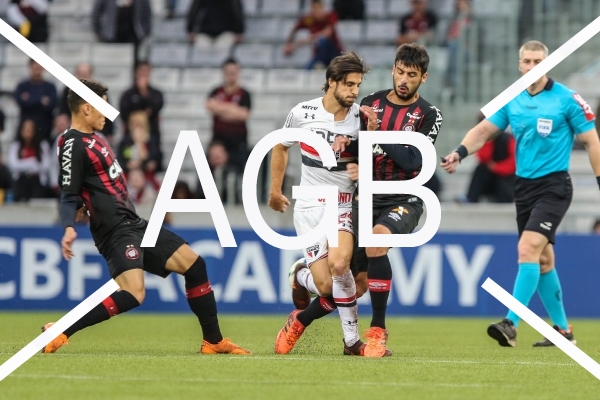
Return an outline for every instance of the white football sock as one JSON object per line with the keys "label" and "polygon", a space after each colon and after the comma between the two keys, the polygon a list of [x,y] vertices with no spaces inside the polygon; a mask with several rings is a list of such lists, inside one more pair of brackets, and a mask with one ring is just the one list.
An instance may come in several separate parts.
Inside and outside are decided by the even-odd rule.
{"label": "white football sock", "polygon": [[297,274],[297,279],[301,286],[305,288],[310,292],[315,294],[319,296],[321,295],[314,282],[313,276],[309,268],[302,268]]}
{"label": "white football sock", "polygon": [[334,276],[332,290],[333,297],[338,310],[341,321],[344,334],[344,340],[347,346],[351,347],[360,339],[358,331],[358,309],[356,301],[356,287],[352,272],[348,272],[341,276]]}

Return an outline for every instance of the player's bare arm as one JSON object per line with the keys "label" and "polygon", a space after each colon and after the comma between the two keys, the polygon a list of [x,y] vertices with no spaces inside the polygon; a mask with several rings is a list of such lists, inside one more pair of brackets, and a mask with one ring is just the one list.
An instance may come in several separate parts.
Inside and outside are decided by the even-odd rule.
{"label": "player's bare arm", "polygon": [[[491,139],[499,131],[497,126],[487,120],[483,120],[473,128],[470,130],[462,141],[459,147],[462,146],[466,149],[467,154],[463,155],[463,158],[470,154],[473,154],[483,147],[487,140]],[[454,173],[461,159],[459,153],[455,150],[444,158],[440,165],[447,173]]]}
{"label": "player's bare arm", "polygon": [[279,144],[273,148],[271,160],[271,183],[269,201],[268,203],[269,207],[276,211],[285,212],[290,202],[282,193],[282,186],[288,161],[288,152],[289,148],[281,144]]}
{"label": "player's bare arm", "polygon": [[584,145],[588,153],[591,165],[596,176],[598,180],[598,184],[600,185],[600,140],[597,133],[596,129],[592,129],[588,131],[577,136],[578,140]]}

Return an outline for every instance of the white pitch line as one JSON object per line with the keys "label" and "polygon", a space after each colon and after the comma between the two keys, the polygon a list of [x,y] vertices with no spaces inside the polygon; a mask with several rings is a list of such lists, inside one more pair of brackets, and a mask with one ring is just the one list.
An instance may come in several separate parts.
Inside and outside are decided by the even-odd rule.
{"label": "white pitch line", "polygon": [[28,56],[33,59],[54,76],[108,118],[109,120],[114,121],[120,113],[117,110],[87,87],[60,65],[42,51],[9,25],[4,20],[0,18],[0,33]]}
{"label": "white pitch line", "polygon": [[486,117],[490,117],[519,94],[561,62],[568,56],[581,46],[588,41],[600,31],[600,17],[598,17],[570,39],[530,71],[524,75],[482,108],[481,111]]}
{"label": "white pitch line", "polygon": [[63,332],[114,292],[119,289],[118,284],[112,279],[87,298],[48,329],[0,366],[0,381],[10,374]]}
{"label": "white pitch line", "polygon": [[564,337],[539,317],[491,279],[487,278],[482,287],[508,308],[514,312],[523,320],[531,326],[537,331],[556,345],[556,346],[598,379],[600,379],[600,365],[594,360]]}

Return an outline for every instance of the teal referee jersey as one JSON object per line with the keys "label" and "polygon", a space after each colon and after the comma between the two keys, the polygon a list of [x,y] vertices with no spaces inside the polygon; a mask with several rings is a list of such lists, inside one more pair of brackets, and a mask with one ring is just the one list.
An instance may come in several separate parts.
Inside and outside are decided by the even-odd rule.
{"label": "teal referee jersey", "polygon": [[532,96],[526,89],[488,119],[501,130],[505,130],[510,124],[516,141],[516,175],[522,178],[533,179],[545,176],[551,173],[563,171],[568,171],[571,152],[575,135],[584,133],[594,128],[595,116],[589,104],[578,94],[564,85],[549,79],[547,84],[541,92]]}

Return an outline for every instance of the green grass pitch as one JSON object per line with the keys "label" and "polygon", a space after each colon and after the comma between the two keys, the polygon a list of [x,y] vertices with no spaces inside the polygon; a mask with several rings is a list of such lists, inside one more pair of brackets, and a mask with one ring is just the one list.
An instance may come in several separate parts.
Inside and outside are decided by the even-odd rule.
{"label": "green grass pitch", "polygon": [[[225,336],[254,352],[253,356],[199,356],[200,336],[198,322],[192,314],[136,314],[120,316],[74,335],[68,345],[55,354],[35,356],[0,383],[0,399],[21,400],[82,399],[86,400],[131,399],[478,399],[600,399],[600,382],[557,348],[534,348],[530,345],[541,337],[524,322],[518,331],[518,348],[501,348],[485,334],[486,325],[495,319],[464,318],[388,318],[390,336],[388,346],[394,353],[392,357],[381,359],[342,356],[341,326],[336,315],[314,322],[289,356],[279,356],[273,353],[273,341],[286,316],[254,316],[220,315],[220,321]],[[0,313],[0,363],[4,362],[38,335],[43,324],[58,319],[62,314],[38,313],[5,313]],[[573,320],[575,334],[581,349],[596,360],[600,360],[600,320]],[[361,328],[367,327],[369,316],[362,316]]]}

